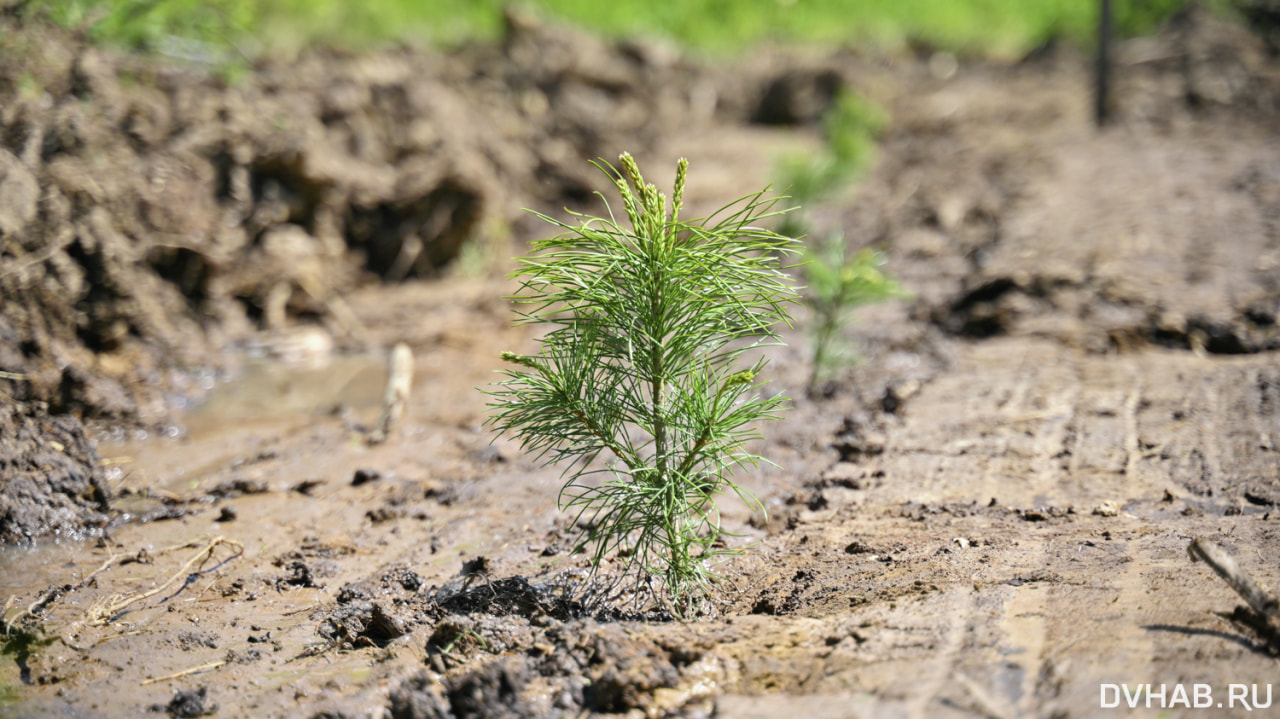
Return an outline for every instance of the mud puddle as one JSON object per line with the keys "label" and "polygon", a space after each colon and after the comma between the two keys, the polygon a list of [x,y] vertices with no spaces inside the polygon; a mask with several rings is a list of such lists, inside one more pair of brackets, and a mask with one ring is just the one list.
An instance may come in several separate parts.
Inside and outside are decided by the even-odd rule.
{"label": "mud puddle", "polygon": [[[326,412],[335,413],[350,411],[361,417],[377,411],[386,381],[388,359],[382,354],[339,354],[322,355],[306,361],[291,361],[276,359],[255,359],[247,364],[241,375],[217,388],[207,401],[184,414],[183,421],[186,434],[194,440],[202,440],[234,428],[249,428],[267,430],[278,427],[279,423]],[[101,445],[103,456],[111,456],[114,446]]]}
{"label": "mud puddle", "polygon": [[353,431],[370,426],[376,421],[387,378],[387,357],[382,354],[323,353],[299,361],[249,356],[236,376],[213,387],[206,400],[183,413],[180,425],[172,425],[155,432],[123,430],[108,434],[97,447],[108,469],[108,479],[121,487],[149,487],[175,492],[194,489],[201,477],[242,454],[258,438],[298,432],[317,419],[329,414],[351,424]]}
{"label": "mud puddle", "polygon": [[[325,352],[300,359],[279,359],[250,354],[236,364],[243,369],[234,377],[211,385],[207,400],[186,410],[181,416],[182,423],[151,430],[113,430],[96,443],[108,481],[117,497],[114,504],[116,526],[127,524],[156,511],[168,500],[199,495],[202,477],[243,460],[244,447],[256,438],[288,436],[322,415],[341,417],[355,428],[370,426],[376,419],[387,375],[387,358],[378,354],[342,354]],[[0,595],[28,594],[57,581],[78,582],[80,572],[75,560],[84,555],[84,541],[66,540],[0,547]],[[176,535],[155,537],[161,547],[181,540]]]}

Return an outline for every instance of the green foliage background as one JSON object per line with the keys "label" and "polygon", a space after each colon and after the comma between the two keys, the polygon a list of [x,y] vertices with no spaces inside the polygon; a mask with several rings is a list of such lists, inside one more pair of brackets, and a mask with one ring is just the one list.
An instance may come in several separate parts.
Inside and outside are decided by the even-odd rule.
{"label": "green foliage background", "polygon": [[[811,44],[869,43],[890,48],[917,43],[968,54],[1014,57],[1054,37],[1088,45],[1096,22],[1097,0],[612,0],[534,0],[523,7],[608,35],[643,35],[669,38],[684,46],[723,55],[765,40]],[[95,0],[0,0],[0,6],[16,4],[22,11],[40,13],[64,25],[87,28],[90,35],[105,42],[155,49],[169,35],[268,52],[290,52],[317,43],[357,49],[390,42],[454,43],[471,38],[495,37],[500,32],[502,7],[510,0],[373,0],[365,3],[340,0]],[[1144,34],[1185,4],[1187,0],[1113,0],[1116,27],[1121,34]],[[1227,8],[1232,0],[1211,0],[1216,7]]]}

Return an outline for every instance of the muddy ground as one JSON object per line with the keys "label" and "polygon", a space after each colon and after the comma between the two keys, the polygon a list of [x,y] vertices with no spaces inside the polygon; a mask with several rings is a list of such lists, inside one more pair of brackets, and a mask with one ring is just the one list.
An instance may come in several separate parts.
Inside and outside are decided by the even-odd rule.
{"label": "muddy ground", "polygon": [[[531,350],[532,336],[510,326],[507,280],[448,269],[426,281],[333,284],[343,309],[288,310],[313,295],[295,283],[275,334],[251,335],[274,348],[301,336],[313,362],[253,361],[198,409],[163,416],[185,428],[176,438],[141,437],[137,428],[98,434],[110,512],[99,538],[8,549],[0,558],[0,588],[15,635],[0,666],[0,713],[22,717],[174,715],[313,717],[631,716],[984,717],[1130,715],[1100,706],[1102,684],[1209,685],[1221,707],[1136,709],[1135,716],[1245,716],[1243,704],[1228,705],[1229,684],[1276,692],[1279,646],[1233,613],[1240,599],[1185,550],[1193,537],[1218,541],[1263,585],[1280,588],[1280,367],[1275,360],[1280,304],[1280,73],[1260,39],[1197,14],[1121,49],[1114,125],[1093,129],[1086,60],[1052,47],[1020,64],[947,63],[946,58],[764,52],[729,70],[677,65],[721,90],[707,114],[655,126],[636,152],[644,163],[691,157],[691,187],[705,207],[766,182],[779,148],[806,147],[809,130],[750,125],[754,98],[780,69],[831,69],[892,113],[877,165],[859,188],[809,212],[816,232],[840,229],[854,246],[879,246],[914,299],[864,310],[852,329],[864,362],[811,395],[802,330],[772,356],[773,386],[795,399],[784,419],[768,426],[758,450],[778,465],[741,478],[769,509],[768,520],[730,503],[725,519],[747,553],[723,566],[723,592],[693,621],[675,622],[651,604],[586,581],[566,516],[555,509],[559,476],[483,429],[484,395],[502,350]],[[415,352],[415,385],[401,432],[381,445],[364,441],[378,414],[384,352],[403,341]],[[488,238],[501,266],[532,229],[515,222],[509,237]],[[344,321],[360,330],[349,352],[329,351],[315,333],[343,347]],[[237,301],[249,323],[264,322],[251,299]]]}

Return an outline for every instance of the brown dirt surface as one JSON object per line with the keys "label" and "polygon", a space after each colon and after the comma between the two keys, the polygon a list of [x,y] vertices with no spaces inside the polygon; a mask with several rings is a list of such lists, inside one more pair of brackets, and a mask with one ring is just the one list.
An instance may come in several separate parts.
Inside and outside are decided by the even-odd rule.
{"label": "brown dirt surface", "polygon": [[[703,68],[645,46],[577,44],[554,30],[532,47],[519,17],[506,44],[448,55],[304,59],[296,69],[268,68],[228,95],[246,109],[196,115],[184,132],[244,140],[246,152],[227,144],[227,168],[243,168],[248,199],[204,197],[212,235],[189,247],[221,320],[193,310],[201,358],[254,339],[283,356],[281,335],[311,347],[319,362],[256,361],[184,415],[181,437],[139,437],[137,426],[101,436],[113,521],[97,543],[47,543],[0,552],[0,589],[9,636],[0,670],[0,712],[20,717],[173,715],[430,718],[539,716],[1081,717],[1130,715],[1128,707],[1102,708],[1103,685],[1167,684],[1167,700],[1132,716],[1246,716],[1230,685],[1245,685],[1250,704],[1276,694],[1277,637],[1211,569],[1187,557],[1193,537],[1218,542],[1264,587],[1280,588],[1280,369],[1275,360],[1280,304],[1280,69],[1263,37],[1192,10],[1157,35],[1120,47],[1114,124],[1093,129],[1086,60],[1058,48],[1013,65],[931,62],[929,58],[763,51],[728,68]],[[804,314],[770,364],[774,385],[795,399],[757,448],[776,464],[740,478],[768,507],[768,519],[726,502],[724,520],[746,552],[723,566],[721,591],[696,618],[677,622],[633,586],[612,583],[614,559],[592,580],[573,548],[573,519],[555,508],[561,477],[483,428],[485,395],[502,350],[529,351],[535,338],[511,323],[508,280],[438,269],[454,233],[486,235],[484,219],[465,224],[468,203],[506,219],[513,202],[588,202],[599,183],[578,158],[632,149],[643,165],[689,155],[692,200],[707,209],[765,183],[777,152],[813,145],[811,108],[766,112],[806,122],[797,128],[751,125],[774,80],[785,75],[815,87],[847,82],[886,107],[893,119],[874,168],[859,187],[807,211],[817,234],[839,229],[853,246],[877,246],[914,299],[863,309],[851,330],[864,361],[810,395]],[[72,204],[71,240],[0,240],[30,287],[57,287],[59,251],[76,266],[99,247],[102,273],[148,256],[151,231],[131,235],[109,201],[84,201],[56,183],[59,155],[33,163],[17,141],[0,182],[40,188],[35,215],[21,192],[0,208],[0,228],[40,226],[53,192]],[[127,325],[111,337],[77,334],[75,312],[31,292],[21,318],[49,317],[5,372],[39,374],[47,351],[147,354],[157,371],[182,364],[150,341],[137,298],[154,287],[81,278]],[[413,389],[400,430],[384,443],[365,441],[377,421],[386,350],[400,341],[415,355]],[[324,290],[294,275],[282,311],[268,309],[270,267],[300,267],[314,258]],[[64,396],[89,409],[88,394],[67,393],[66,371],[3,390],[28,401]],[[476,167],[411,148],[424,139],[477,150]],[[1168,703],[1204,684],[1221,707]],[[375,284],[358,279],[399,267],[418,280]],[[92,119],[43,136],[97,138]],[[101,190],[143,209],[143,188]],[[226,230],[242,237],[215,260],[213,236]],[[511,220],[512,251],[538,227]],[[304,322],[351,352],[328,354]],[[166,125],[155,162],[184,134]],[[399,250],[376,254],[378,232],[397,237]],[[272,111],[302,132],[272,133]],[[207,157],[187,179],[223,172]],[[133,380],[112,385],[141,408]],[[37,325],[9,318],[0,331],[27,332]],[[329,253],[324,227],[346,227]],[[191,298],[157,269],[164,291]],[[166,123],[188,111],[165,100]]]}

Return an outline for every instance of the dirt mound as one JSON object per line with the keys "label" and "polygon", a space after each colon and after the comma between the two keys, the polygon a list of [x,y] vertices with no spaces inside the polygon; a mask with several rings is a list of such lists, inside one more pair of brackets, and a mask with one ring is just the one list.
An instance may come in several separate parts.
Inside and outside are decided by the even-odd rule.
{"label": "dirt mound", "polygon": [[[490,648],[461,665],[459,670],[442,675],[427,670],[407,679],[391,692],[389,709],[393,717],[411,719],[432,717],[577,716],[583,711],[621,714],[637,710],[654,713],[671,707],[664,707],[660,690],[672,691],[681,681],[681,669],[700,657],[688,654],[689,648],[668,650],[651,640],[636,637],[619,624],[599,624],[586,620],[535,628],[524,641],[511,646]],[[462,635],[482,644],[481,635],[473,633]]]}
{"label": "dirt mound", "polygon": [[[688,647],[636,638],[627,627],[634,623],[619,620],[618,585],[570,571],[532,581],[522,576],[489,578],[483,558],[466,562],[461,574],[441,587],[423,587],[417,575],[402,566],[391,566],[365,579],[347,584],[337,593],[337,606],[319,611],[317,631],[327,650],[351,651],[369,647],[389,648],[409,642],[423,647],[426,669],[404,679],[390,694],[388,709],[393,717],[575,716],[583,710],[621,714],[634,709],[654,710],[662,703],[655,691],[674,688],[681,680],[680,669],[697,659]],[[592,600],[603,591],[615,601]]]}
{"label": "dirt mound", "polygon": [[0,544],[22,543],[50,535],[80,536],[79,532],[88,524],[104,525],[110,505],[111,491],[104,479],[97,454],[86,437],[82,425],[72,417],[47,415],[40,408],[4,403],[0,407],[0,512]]}
{"label": "dirt mound", "polygon": [[[572,572],[532,582],[522,575],[492,580],[484,571],[465,571],[442,587],[423,588],[419,576],[403,567],[392,567],[373,577],[344,585],[337,593],[337,606],[323,612],[317,630],[328,646],[349,649],[371,646],[381,647],[425,625],[433,626],[426,646],[441,672],[481,646],[491,654],[528,644],[529,625],[545,626],[578,620],[670,619],[658,610],[626,612],[614,602],[622,585],[592,580]],[[650,598],[645,591],[627,591],[628,596]]]}
{"label": "dirt mound", "polygon": [[53,411],[152,422],[167,416],[166,397],[199,389],[185,372],[227,361],[219,354],[259,330],[278,330],[300,322],[320,324],[342,342],[359,343],[360,331],[340,298],[363,277],[393,281],[434,275],[478,235],[505,236],[525,205],[554,211],[590,199],[597,182],[584,160],[644,148],[690,109],[696,72],[672,54],[637,44],[613,46],[511,14],[502,45],[477,45],[447,56],[394,49],[359,58],[319,51],[287,64],[265,64],[232,85],[204,75],[104,52],[49,27],[4,24],[0,92],[0,366],[0,389],[18,399],[46,401]]}
{"label": "dirt mound", "polygon": [[1264,117],[1280,110],[1280,68],[1275,61],[1275,51],[1268,46],[1269,21],[1274,24],[1276,8],[1266,8],[1266,3],[1244,3],[1243,13],[1253,21],[1252,27],[1226,21],[1199,3],[1191,3],[1151,38],[1132,40],[1121,46],[1117,55],[1117,85],[1114,100],[1117,107],[1131,122],[1137,120],[1165,129],[1186,121],[1189,114],[1226,111],[1238,115],[1255,113]]}

